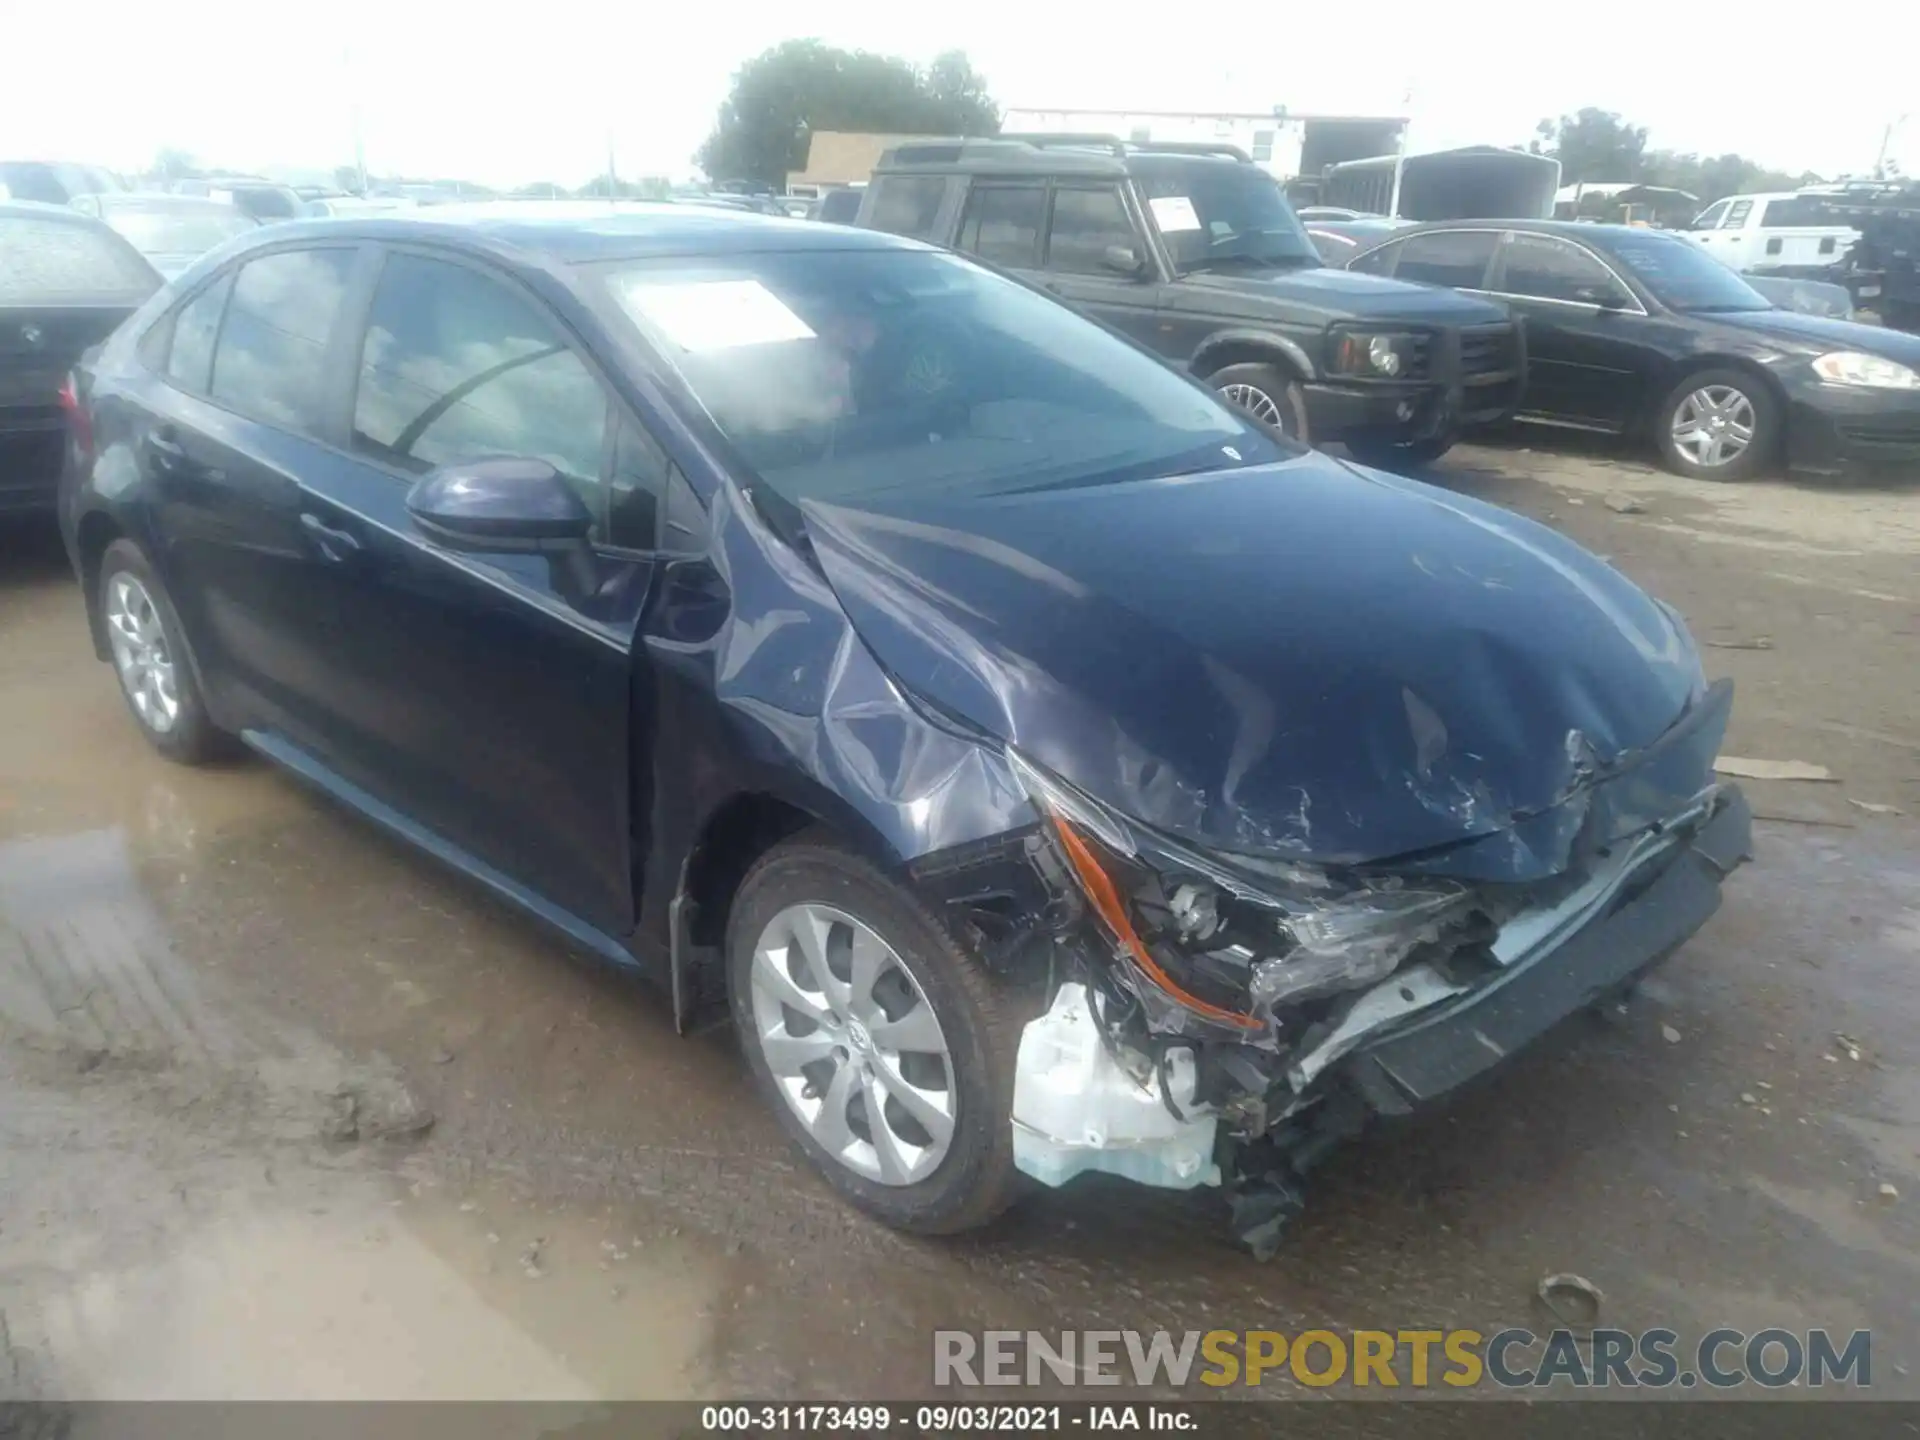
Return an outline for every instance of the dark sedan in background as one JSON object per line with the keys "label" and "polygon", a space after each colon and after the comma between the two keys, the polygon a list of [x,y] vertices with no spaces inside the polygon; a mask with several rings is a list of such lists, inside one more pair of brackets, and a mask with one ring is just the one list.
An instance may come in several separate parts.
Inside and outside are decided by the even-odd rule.
{"label": "dark sedan in background", "polygon": [[0,512],[53,510],[71,394],[64,386],[69,370],[86,349],[105,338],[161,285],[161,277],[135,249],[106,225],[62,205],[0,201]]}
{"label": "dark sedan in background", "polygon": [[233,204],[210,198],[157,193],[119,192],[79,196],[71,204],[75,210],[98,217],[134,246],[164,278],[173,278],[203,254],[235,236],[258,227],[258,222]]}
{"label": "dark sedan in background", "polygon": [[1920,337],[1776,307],[1742,278],[1680,235],[1636,227],[1533,221],[1457,221],[1418,226],[1391,236],[1347,262],[1347,268],[1493,296],[1525,318],[1531,367],[1518,418],[1651,438],[1668,468],[1682,475],[1717,480],[1744,479],[1783,459],[1795,472],[1904,471],[1920,468]]}
{"label": "dark sedan in background", "polygon": [[1260,426],[1208,388],[1042,294],[949,253],[878,232],[702,208],[516,205],[273,226],[199,264],[84,363],[61,520],[100,658],[111,661],[134,721],[163,754],[196,760],[236,739],[555,925],[577,944],[661,980],[683,1022],[728,1006],[755,1085],[799,1149],[846,1197],[898,1227],[940,1233],[981,1225],[1018,1194],[1020,1173],[1053,1185],[1095,1169],[1166,1187],[1225,1184],[1241,1238],[1264,1251],[1297,1203],[1297,1170],[1372,1111],[1401,1113],[1450,1091],[1661,960],[1707,919],[1748,844],[1748,810],[1711,772],[1732,690],[1707,683],[1680,617],[1564,537],[1504,510],[1319,455]]}

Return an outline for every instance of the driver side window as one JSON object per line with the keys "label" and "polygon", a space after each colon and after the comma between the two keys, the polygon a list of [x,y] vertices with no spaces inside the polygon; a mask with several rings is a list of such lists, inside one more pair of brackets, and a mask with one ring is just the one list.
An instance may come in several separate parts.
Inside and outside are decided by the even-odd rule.
{"label": "driver side window", "polygon": [[550,319],[508,286],[463,265],[395,252],[383,267],[364,336],[353,423],[352,448],[370,459],[416,474],[461,460],[507,455],[544,459],[561,473],[603,523],[606,510],[601,480],[609,407],[601,385]]}
{"label": "driver side window", "polygon": [[1049,233],[1046,266],[1050,270],[1087,274],[1113,274],[1104,257],[1109,246],[1121,246],[1139,253],[1139,244],[1117,187],[1104,185],[1096,188],[1059,188],[1055,192]]}

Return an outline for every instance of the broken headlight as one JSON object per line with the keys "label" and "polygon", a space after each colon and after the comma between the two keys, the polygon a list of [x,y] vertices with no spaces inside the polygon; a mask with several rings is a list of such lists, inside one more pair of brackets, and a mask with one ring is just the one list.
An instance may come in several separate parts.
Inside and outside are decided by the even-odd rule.
{"label": "broken headlight", "polygon": [[1211,1031],[1247,1043],[1272,1045],[1289,1025],[1306,1023],[1292,1008],[1371,985],[1389,976],[1418,949],[1458,933],[1478,907],[1473,891],[1448,881],[1340,874],[1323,867],[1251,857],[1210,856],[1152,834],[1009,752],[1013,767],[1053,829],[1074,877],[1114,944],[1130,989],[1142,1000],[1151,1029],[1176,1033]]}

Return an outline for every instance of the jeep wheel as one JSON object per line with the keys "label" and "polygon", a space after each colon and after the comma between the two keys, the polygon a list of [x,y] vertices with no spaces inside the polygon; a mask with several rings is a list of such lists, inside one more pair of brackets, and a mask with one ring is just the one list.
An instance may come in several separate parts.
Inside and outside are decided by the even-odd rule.
{"label": "jeep wheel", "polygon": [[1208,381],[1228,402],[1243,410],[1261,424],[1303,444],[1312,444],[1303,390],[1298,383],[1275,366],[1249,363],[1226,366],[1210,375]]}

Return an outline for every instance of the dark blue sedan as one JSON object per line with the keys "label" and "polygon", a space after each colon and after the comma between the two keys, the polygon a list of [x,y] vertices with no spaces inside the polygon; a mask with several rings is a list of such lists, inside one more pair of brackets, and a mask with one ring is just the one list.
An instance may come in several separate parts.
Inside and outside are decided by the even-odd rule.
{"label": "dark blue sedan", "polygon": [[1042,294],[951,255],[878,233],[708,210],[517,206],[288,223],[229,243],[148,303],[78,370],[60,513],[99,656],[112,664],[134,720],[164,755],[193,762],[242,744],[549,922],[578,946],[659,980],[682,1027],[730,1012],[756,1083],[798,1147],[844,1195],[895,1226],[944,1233],[987,1221],[1028,1176],[1053,1185],[1091,1169],[1168,1187],[1225,1185],[1240,1236],[1264,1252],[1296,1205],[1299,1169],[1369,1113],[1413,1110],[1500,1061],[1571,1011],[1626,988],[1706,921],[1749,840],[1745,804],[1711,773],[1731,694],[1707,683],[1681,619],[1562,536],[1502,510],[1307,452],[1222,404],[1207,388]]}

